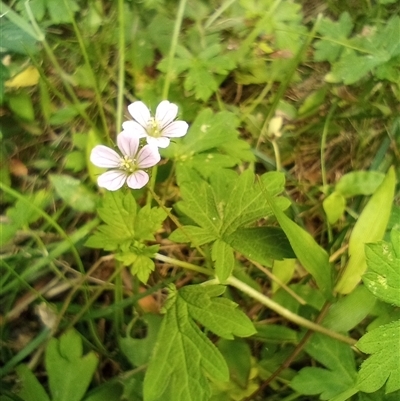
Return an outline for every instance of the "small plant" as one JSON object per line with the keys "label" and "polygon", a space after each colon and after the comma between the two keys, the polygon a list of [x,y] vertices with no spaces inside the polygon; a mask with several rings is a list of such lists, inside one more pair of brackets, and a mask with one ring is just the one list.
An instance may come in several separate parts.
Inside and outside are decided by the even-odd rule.
{"label": "small plant", "polygon": [[398,84],[397,2],[385,1],[353,8],[353,4],[320,4],[317,11],[289,0],[224,1],[220,4],[204,1],[83,2],[76,0],[31,0],[0,4],[2,41],[0,70],[1,136],[0,186],[2,193],[0,280],[0,401],[260,401],[264,400],[395,401],[400,393],[399,338],[400,260],[398,192],[396,174],[399,153]]}

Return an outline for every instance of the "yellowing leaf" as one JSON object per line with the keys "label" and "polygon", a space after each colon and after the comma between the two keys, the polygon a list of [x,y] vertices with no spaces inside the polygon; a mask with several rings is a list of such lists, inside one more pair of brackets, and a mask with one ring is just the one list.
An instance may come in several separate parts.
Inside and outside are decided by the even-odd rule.
{"label": "yellowing leaf", "polygon": [[28,66],[27,68],[9,80],[6,81],[5,84],[6,87],[15,88],[34,86],[38,84],[39,78],[40,76],[38,71],[35,67],[31,66]]}

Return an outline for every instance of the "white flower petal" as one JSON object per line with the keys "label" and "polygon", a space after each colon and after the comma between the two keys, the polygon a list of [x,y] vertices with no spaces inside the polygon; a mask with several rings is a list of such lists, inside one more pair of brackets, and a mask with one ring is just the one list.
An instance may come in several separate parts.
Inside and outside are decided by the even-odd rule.
{"label": "white flower petal", "polygon": [[133,173],[127,178],[127,184],[130,188],[135,189],[139,189],[146,185],[149,180],[149,177],[147,173],[141,170],[140,170]]}
{"label": "white flower petal", "polygon": [[139,168],[146,168],[151,167],[157,164],[161,159],[161,157],[158,151],[157,147],[156,147],[149,145],[145,145],[140,151],[137,158],[137,163]]}
{"label": "white flower petal", "polygon": [[108,190],[113,191],[117,190],[121,188],[125,182],[127,178],[127,174],[123,171],[119,170],[111,170],[107,172],[100,175],[97,180],[99,187],[105,188]]}
{"label": "white flower petal", "polygon": [[132,117],[143,127],[147,127],[149,121],[151,117],[150,112],[146,105],[142,102],[140,101],[136,101],[128,106],[128,110]]}
{"label": "white flower petal", "polygon": [[103,145],[97,145],[92,149],[90,157],[90,161],[97,167],[110,168],[115,168],[119,166],[121,159],[117,152],[110,148]]}
{"label": "white flower petal", "polygon": [[147,142],[149,145],[161,148],[165,148],[169,146],[170,141],[169,138],[165,137],[159,137],[157,138],[148,136],[147,138]]}
{"label": "white flower petal", "polygon": [[139,144],[139,138],[125,131],[122,131],[117,137],[117,143],[120,150],[122,154],[130,157],[133,158],[136,156],[138,150]]}
{"label": "white flower petal", "polygon": [[178,106],[166,100],[160,103],[157,108],[156,111],[155,119],[159,123],[161,130],[175,119],[178,113]]}
{"label": "white flower petal", "polygon": [[143,127],[138,123],[134,121],[126,121],[122,123],[123,130],[129,133],[129,134],[137,136],[138,138],[142,138],[147,136],[147,132],[145,128]]}
{"label": "white flower petal", "polygon": [[181,137],[185,135],[186,135],[189,126],[188,125],[185,121],[175,121],[170,124],[165,128],[162,131],[162,136],[169,137]]}

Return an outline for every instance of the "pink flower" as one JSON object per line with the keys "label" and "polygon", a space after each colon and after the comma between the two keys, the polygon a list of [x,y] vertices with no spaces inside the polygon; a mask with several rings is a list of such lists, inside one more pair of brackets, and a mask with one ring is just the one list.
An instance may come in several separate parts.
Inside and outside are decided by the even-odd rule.
{"label": "pink flower", "polygon": [[146,138],[149,145],[153,145],[162,148],[166,148],[170,142],[169,138],[182,137],[187,133],[188,125],[185,121],[174,121],[178,112],[178,107],[174,104],[164,99],[158,106],[156,110],[155,117],[152,117],[149,109],[142,101],[136,101],[128,106],[128,110],[135,121],[127,121],[122,124],[124,131],[134,135],[140,138]]}
{"label": "pink flower", "polygon": [[131,135],[125,132],[121,132],[117,137],[117,144],[122,156],[112,149],[103,145],[99,145],[93,148],[90,157],[91,162],[98,167],[113,169],[100,175],[97,181],[99,186],[111,191],[119,190],[126,183],[131,189],[139,189],[146,185],[149,180],[149,176],[143,169],[151,167],[157,164],[160,160],[160,156],[158,150],[155,146],[146,145],[139,151],[139,138]]}

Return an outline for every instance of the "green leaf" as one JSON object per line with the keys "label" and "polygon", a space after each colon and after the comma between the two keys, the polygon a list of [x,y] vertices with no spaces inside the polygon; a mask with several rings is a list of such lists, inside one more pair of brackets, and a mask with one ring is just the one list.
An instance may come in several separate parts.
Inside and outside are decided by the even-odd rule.
{"label": "green leaf", "polygon": [[180,296],[179,292],[171,285],[170,294],[166,306],[166,314],[163,321],[153,355],[146,373],[144,384],[144,400],[149,401],[157,401],[161,399],[179,401],[208,401],[210,394],[210,389],[204,372],[222,381],[228,380],[228,369],[222,356],[217,349],[192,320],[189,313],[187,304]]}
{"label": "green leaf", "polygon": [[[184,83],[184,88],[189,91],[194,91],[196,99],[207,101],[210,97],[219,87],[221,76],[225,76],[235,68],[235,60],[230,56],[221,54],[223,50],[219,43],[208,43],[204,49],[194,49],[193,53],[180,45],[177,52],[177,57],[174,61],[174,71],[176,75],[186,70],[186,75]],[[162,72],[167,72],[168,64],[166,60],[157,66]],[[198,39],[202,41],[203,37]]]}
{"label": "green leaf", "polygon": [[399,340],[400,336],[400,321],[397,321],[375,329],[366,334],[360,339],[356,345],[361,351],[368,354],[372,354],[369,358],[364,361],[359,372],[357,384],[357,388],[361,391],[369,393],[376,391],[386,384],[386,394],[400,389],[400,357],[400,344]]}
{"label": "green leaf", "polygon": [[356,326],[369,315],[376,302],[376,298],[363,286],[358,286],[348,295],[341,298],[335,303],[330,308],[324,319],[322,324],[332,330],[339,332],[346,332],[352,329]]}
{"label": "green leaf", "polygon": [[144,68],[150,66],[154,61],[154,57],[155,53],[150,38],[148,34],[145,30],[138,30],[135,34],[134,38],[130,44],[130,48],[128,52],[129,57],[132,62],[135,71],[140,72],[144,70]]}
{"label": "green leaf", "polygon": [[150,275],[153,270],[154,272],[155,266],[154,261],[147,256],[143,255],[138,255],[135,259],[134,263],[131,265],[131,269],[130,269],[132,274],[137,276],[141,282],[146,283],[147,283],[149,276]]}
{"label": "green leaf", "polygon": [[375,171],[354,171],[346,174],[342,176],[336,185],[335,190],[341,193],[345,197],[352,197],[358,195],[369,195],[373,194],[382,183],[385,177],[383,173]]}
{"label": "green leaf", "polygon": [[299,340],[298,339],[298,334],[296,331],[285,326],[275,325],[270,323],[266,324],[256,323],[255,327],[256,327],[257,332],[254,336],[256,339],[264,342],[280,344],[285,342],[290,343],[297,344]]}
{"label": "green leaf", "polygon": [[68,105],[58,110],[51,115],[48,122],[52,125],[64,125],[69,123],[91,104],[88,102],[81,102],[76,105]]}
{"label": "green leaf", "polygon": [[244,341],[240,339],[228,340],[221,339],[217,344],[217,347],[224,357],[227,363],[229,370],[231,379],[238,383],[241,388],[246,388],[248,384],[250,374],[251,364],[251,351],[249,345]]}
{"label": "green leaf", "polygon": [[35,119],[35,115],[31,96],[25,91],[19,91],[21,92],[10,94],[8,96],[8,103],[11,110],[19,117],[24,120],[28,122],[33,122]]}
{"label": "green leaf", "polygon": [[268,265],[272,263],[273,260],[277,260],[294,258],[295,256],[286,236],[281,229],[274,227],[252,227],[248,228],[239,228],[230,235],[224,236],[224,240],[235,249],[251,260],[254,260],[262,264]]}
{"label": "green leaf", "polygon": [[[6,215],[7,217],[6,221],[0,223],[0,245],[4,245],[9,241],[13,239],[18,230],[28,225],[37,221],[40,217],[40,216],[35,209],[29,207],[25,201],[18,200],[13,207],[7,209]],[[47,206],[51,198],[50,193],[44,190],[38,190],[35,194],[29,195],[27,197],[31,204],[43,209]]]}
{"label": "green leaf", "polygon": [[353,388],[356,380],[356,374],[354,357],[349,346],[331,338],[314,332],[312,339],[307,344],[305,348],[307,353],[320,363],[324,365],[327,369],[316,367],[306,367],[300,370],[299,374],[293,379],[290,385],[293,389],[302,394],[309,395],[321,394],[319,399],[327,400],[339,394],[348,389]]}
{"label": "green leaf", "polygon": [[218,89],[218,83],[214,77],[212,73],[210,73],[207,64],[203,64],[200,60],[194,59],[186,77],[184,85],[184,88],[189,91],[193,90],[195,94],[196,99],[207,101],[212,94]]}
{"label": "green leaf", "polygon": [[235,261],[232,248],[225,242],[217,239],[213,244],[212,249],[212,258],[215,263],[214,267],[216,275],[220,282],[224,283],[231,274],[234,267],[234,263]]}
{"label": "green leaf", "polygon": [[159,334],[156,346],[145,377],[144,388],[144,400],[149,401],[163,400],[186,401],[208,401],[211,394],[205,372],[216,380],[227,381],[229,377],[228,369],[225,361],[219,351],[213,344],[200,330],[193,320],[197,320],[210,330],[226,338],[233,338],[232,335],[250,335],[254,333],[254,329],[250,321],[245,314],[236,309],[236,304],[225,298],[216,298],[226,290],[224,286],[210,286],[190,285],[177,291],[174,286],[170,286],[170,294],[165,306],[166,312]]}
{"label": "green leaf", "polygon": [[61,199],[69,206],[75,210],[82,212],[90,212],[94,211],[96,204],[96,199],[94,194],[88,190],[88,188],[83,185],[80,180],[79,180],[67,175],[50,175],[50,181],[54,187],[56,192]]}
{"label": "green leaf", "polygon": [[[36,53],[38,49],[37,44],[37,36],[31,25],[25,20],[13,11],[1,4],[2,8],[1,11],[10,21],[2,19],[2,22],[0,26],[1,47],[9,52],[18,53],[25,55]],[[16,20],[12,22],[12,15],[15,16]],[[3,8],[9,9],[7,11]]]}
{"label": "green leaf", "polygon": [[122,384],[118,382],[114,382],[108,381],[98,386],[92,391],[91,391],[89,395],[84,398],[84,401],[120,401],[122,396],[123,390]]}
{"label": "green leaf", "polygon": [[378,67],[382,67],[391,62],[391,60],[400,54],[400,45],[398,40],[398,28],[400,21],[399,16],[395,16],[390,19],[384,25],[378,26],[376,30],[366,35],[358,35],[347,41],[349,47],[344,49],[340,59],[334,64],[331,72],[326,77],[327,82],[339,82],[343,81],[346,84],[352,84],[364,77],[367,73],[372,72]]}
{"label": "green leaf", "polygon": [[116,259],[122,261],[125,266],[130,266],[132,274],[136,274],[141,282],[146,283],[150,274],[155,268],[152,258],[159,248],[158,245],[150,246],[146,246],[145,242],[154,240],[154,233],[160,229],[163,222],[167,215],[166,211],[161,208],[146,206],[139,210],[137,208],[135,199],[130,191],[108,191],[105,195],[101,206],[98,210],[99,217],[106,223],[99,226],[94,234],[86,241],[85,245],[89,247],[98,248],[102,248],[105,250],[117,251],[116,255]]}
{"label": "green leaf", "polygon": [[186,226],[179,228],[172,233],[169,237],[169,239],[175,242],[182,243],[191,243],[193,247],[197,245],[199,246],[214,241],[216,238],[215,234],[210,233],[208,230],[197,226],[186,225]]}
{"label": "green leaf", "polygon": [[219,229],[221,224],[219,213],[216,204],[214,192],[210,185],[199,177],[194,171],[188,169],[184,169],[185,174],[178,175],[178,183],[181,189],[181,194],[184,201],[177,204],[178,210],[190,217],[193,221],[206,230],[216,239],[218,236]]}
{"label": "green leaf", "polygon": [[399,231],[393,229],[391,233],[391,244],[384,241],[372,244],[367,244],[365,248],[366,260],[368,271],[361,277],[367,288],[377,297],[383,301],[400,307],[400,256],[395,254],[399,252],[400,246]]}
{"label": "green leaf", "polygon": [[353,24],[350,15],[346,12],[342,13],[338,21],[334,22],[327,18],[323,18],[318,26],[318,32],[323,36],[322,40],[318,41],[314,44],[315,50],[314,59],[317,61],[325,61],[334,62],[338,57],[347,41],[346,39],[353,29]]}
{"label": "green leaf", "polygon": [[[230,190],[230,195],[223,212],[223,223],[221,231],[224,235],[229,235],[241,226],[251,223],[258,219],[272,214],[271,209],[258,182],[256,185],[254,173],[250,170],[246,170],[239,176],[234,185]],[[263,174],[260,178],[261,184],[270,192],[272,196],[276,196],[283,191],[285,179],[282,173],[272,172]],[[286,209],[289,205],[289,201],[284,198],[279,198],[275,201],[278,209]]]}
{"label": "green leaf", "polygon": [[58,339],[51,338],[46,349],[45,359],[46,367],[48,374],[50,391],[53,399],[60,401],[80,401],[83,397],[91,381],[93,375],[97,367],[98,358],[92,351],[82,357],[82,341],[78,333],[74,330],[69,330]]}
{"label": "green leaf", "polygon": [[[55,0],[47,0],[46,4],[51,20],[55,24],[59,24],[71,22],[73,15],[69,15],[72,14],[80,9],[78,5],[75,0],[66,0],[61,1]],[[64,1],[68,4],[69,5],[65,5]]]}
{"label": "green leaf", "polygon": [[154,234],[156,232],[161,228],[163,222],[167,216],[167,211],[161,208],[151,208],[150,205],[146,205],[140,209],[136,217],[134,225],[135,238],[138,240],[148,240],[152,241],[155,239]]}
{"label": "green leaf", "polygon": [[32,371],[25,365],[20,365],[16,368],[16,372],[18,375],[21,388],[18,392],[18,396],[22,398],[25,401],[50,401],[49,397],[41,384]]}
{"label": "green leaf", "polygon": [[277,204],[275,199],[271,195],[269,189],[264,186],[265,189],[264,194],[278,222],[288,238],[294,252],[302,265],[314,278],[317,284],[326,298],[330,298],[332,296],[331,291],[332,287],[331,266],[329,262],[329,257],[325,250],[317,244],[313,237],[285,215]]}
{"label": "green leaf", "polygon": [[[180,162],[176,165],[179,170],[182,165],[196,169],[203,177],[211,178],[217,169],[218,170],[233,167],[238,164],[238,158],[232,157],[231,155],[212,152],[210,153],[202,153],[193,155],[190,160],[184,162]],[[220,149],[225,153],[231,153],[234,151],[230,149],[226,152],[226,146],[222,145],[221,144]],[[248,151],[248,147],[246,143],[242,141],[244,145],[243,153],[244,157]],[[233,143],[233,147],[236,148],[241,145],[238,140],[237,142]]]}
{"label": "green leaf", "polygon": [[82,151],[73,151],[69,153],[68,153],[65,158],[65,168],[74,172],[79,172],[83,170],[86,166],[86,162],[85,155]]}
{"label": "green leaf", "polygon": [[156,45],[163,55],[167,55],[170,49],[171,44],[171,40],[174,28],[174,20],[169,19],[164,15],[160,13],[156,13],[155,17],[147,27],[147,33],[153,43]]}
{"label": "green leaf", "polygon": [[226,140],[237,140],[238,134],[237,128],[239,124],[239,120],[235,114],[226,111],[215,113],[210,109],[206,108],[200,112],[191,126],[186,136],[177,144],[171,144],[168,155],[178,160],[184,161],[194,153],[200,153],[221,146]]}
{"label": "green leaf", "polygon": [[155,345],[158,333],[159,332],[162,320],[159,315],[148,314],[143,316],[144,321],[147,323],[147,336],[144,338],[134,338],[129,335],[134,321],[128,325],[126,332],[128,336],[119,338],[119,344],[122,352],[133,366],[134,367],[141,366],[148,363],[150,357]]}
{"label": "green leaf", "polygon": [[[254,254],[256,258],[265,260],[265,256],[280,256],[284,257],[293,255],[288,248],[283,236],[269,230],[248,229],[248,233],[252,234],[251,238],[245,238],[246,231],[238,231],[242,226],[253,223],[258,219],[271,215],[271,211],[259,185],[254,182],[255,176],[251,170],[247,170],[239,176],[234,172],[216,171],[208,183],[192,170],[185,167],[178,176],[178,183],[181,189],[183,201],[177,203],[177,209],[186,215],[201,227],[190,225],[179,228],[171,235],[171,239],[180,242],[190,242],[194,245],[201,245],[209,242],[218,241],[213,245],[212,254],[215,265],[217,277],[223,282],[227,279],[233,268],[234,258],[231,246],[248,254]],[[266,173],[260,177],[261,182],[269,189],[274,196],[283,191],[284,177],[282,173]],[[286,198],[277,198],[277,207],[284,209],[288,206],[289,202]],[[280,250],[271,248],[279,242]],[[271,246],[264,242],[267,238],[271,239]],[[249,243],[254,238],[255,244]],[[266,235],[259,237],[261,232]]]}
{"label": "green leaf", "polygon": [[225,111],[213,113],[211,109],[205,109],[199,113],[191,126],[186,136],[171,145],[162,152],[164,156],[177,160],[177,174],[179,177],[181,167],[189,167],[196,168],[203,176],[211,176],[212,171],[212,167],[222,166],[229,167],[237,164],[242,161],[253,161],[254,157],[247,142],[239,138],[239,133],[237,129],[239,125],[239,120],[235,114],[230,112]]}
{"label": "green leaf", "polygon": [[334,64],[331,72],[325,78],[328,83],[337,83],[342,82],[346,85],[354,84],[370,72],[376,67],[390,60],[390,55],[383,50],[374,54],[370,54],[367,56],[360,56],[351,50],[346,50],[343,54],[339,61]]}
{"label": "green leaf", "polygon": [[349,261],[345,269],[336,286],[335,290],[340,293],[347,293],[351,292],[361,279],[361,276],[367,268],[364,249],[365,244],[369,242],[373,242],[381,240],[385,232],[389,220],[390,212],[393,201],[396,179],[394,169],[395,168],[391,167],[382,183],[374,193],[361,213],[354,227],[349,240]]}
{"label": "green leaf", "polygon": [[339,191],[335,191],[323,200],[323,208],[327,216],[329,223],[332,224],[336,223],[344,213],[346,204],[346,201],[343,195]]}
{"label": "green leaf", "polygon": [[179,292],[181,298],[185,300],[189,314],[193,318],[210,330],[221,337],[228,339],[233,339],[233,335],[241,337],[246,337],[255,333],[254,326],[246,315],[239,309],[237,309],[237,304],[226,298],[215,298],[224,293],[226,287],[219,285],[207,286],[195,285],[183,287]]}
{"label": "green leaf", "polygon": [[102,202],[102,206],[98,210],[99,217],[107,224],[99,226],[97,230],[87,241],[85,245],[89,247],[98,248],[103,248],[106,250],[115,250],[123,243],[134,239],[134,221],[137,209],[135,200],[130,192],[118,191],[107,191]]}
{"label": "green leaf", "polygon": [[[289,283],[293,277],[296,269],[296,264],[297,262],[294,256],[292,258],[280,260],[274,260],[273,263],[272,272],[279,280],[285,284]],[[273,281],[272,284],[272,290],[275,294],[281,287],[277,282]],[[286,241],[288,239],[285,237]],[[290,251],[293,253],[293,250]]]}

